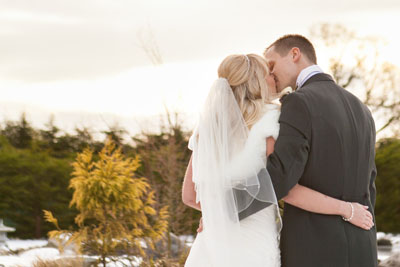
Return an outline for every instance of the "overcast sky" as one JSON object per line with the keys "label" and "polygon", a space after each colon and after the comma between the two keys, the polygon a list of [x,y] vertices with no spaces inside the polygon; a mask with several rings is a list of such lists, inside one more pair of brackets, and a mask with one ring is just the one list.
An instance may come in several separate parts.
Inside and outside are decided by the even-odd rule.
{"label": "overcast sky", "polygon": [[[388,47],[383,53],[400,66],[400,57],[397,52],[400,42],[398,27],[400,23],[400,0],[305,0],[301,1],[287,0],[274,1],[250,0],[195,0],[24,0],[0,0],[0,99],[2,116],[12,117],[22,110],[32,114],[36,112],[42,119],[50,113],[63,112],[105,114],[128,117],[152,115],[162,112],[165,105],[176,108],[184,112],[193,112],[200,98],[204,97],[216,73],[219,62],[226,56],[233,53],[261,53],[266,46],[280,36],[289,33],[299,33],[307,36],[311,27],[321,22],[340,23],[360,33],[376,35],[388,41]],[[140,46],[141,40],[158,45],[164,64],[154,68],[149,58]]]}

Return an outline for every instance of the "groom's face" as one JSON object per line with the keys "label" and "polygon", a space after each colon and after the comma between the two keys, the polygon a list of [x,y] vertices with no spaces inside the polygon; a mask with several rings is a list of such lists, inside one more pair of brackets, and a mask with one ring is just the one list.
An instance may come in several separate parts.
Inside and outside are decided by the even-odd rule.
{"label": "groom's face", "polygon": [[270,72],[274,76],[276,84],[277,92],[280,92],[288,86],[292,86],[293,74],[295,70],[295,66],[292,59],[290,51],[287,55],[282,56],[278,53],[274,51],[274,47],[270,47],[265,54],[265,56]]}

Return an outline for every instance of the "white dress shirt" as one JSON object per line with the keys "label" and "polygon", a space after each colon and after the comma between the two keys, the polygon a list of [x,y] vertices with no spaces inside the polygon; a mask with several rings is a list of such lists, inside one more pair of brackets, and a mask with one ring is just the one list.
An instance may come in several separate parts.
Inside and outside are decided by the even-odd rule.
{"label": "white dress shirt", "polygon": [[306,81],[310,78],[316,74],[321,73],[323,73],[323,70],[317,65],[312,65],[306,68],[301,71],[297,78],[296,85],[297,88],[301,88]]}

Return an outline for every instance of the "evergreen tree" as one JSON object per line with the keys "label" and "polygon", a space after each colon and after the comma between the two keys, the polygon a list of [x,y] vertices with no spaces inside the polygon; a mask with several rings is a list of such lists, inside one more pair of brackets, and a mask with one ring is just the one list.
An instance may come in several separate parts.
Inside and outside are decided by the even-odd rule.
{"label": "evergreen tree", "polygon": [[94,141],[93,137],[88,128],[75,128],[75,134],[71,134],[63,132],[56,126],[55,126],[53,117],[51,117],[49,121],[46,125],[46,129],[39,130],[39,140],[38,142],[41,149],[48,150],[51,155],[58,158],[74,158],[76,154],[81,152],[87,147],[91,147],[97,152],[101,150],[101,143]]}
{"label": "evergreen tree", "polygon": [[20,121],[17,122],[7,121],[4,128],[1,132],[1,135],[6,136],[9,141],[14,147],[21,148],[29,148],[31,145],[36,133],[28,121],[27,121],[25,113],[24,112],[21,116]]}
{"label": "evergreen tree", "polygon": [[60,132],[60,130],[54,123],[54,116],[51,116],[48,123],[45,125],[47,129],[41,130],[39,130],[39,135],[42,142],[43,143],[41,147],[46,148],[53,149],[57,142],[57,136]]}
{"label": "evergreen tree", "polygon": [[376,181],[377,197],[375,210],[376,218],[376,224],[379,231],[395,233],[400,233],[400,164],[399,166],[400,158],[400,139],[386,139],[379,142],[376,152],[376,156],[377,176]]}
{"label": "evergreen tree", "polygon": [[74,210],[68,210],[68,203],[71,196],[71,192],[67,190],[71,168],[69,160],[52,158],[46,151],[36,150],[32,148],[26,149],[18,149],[12,146],[4,136],[0,138],[0,217],[6,218],[8,223],[16,228],[16,232],[10,234],[10,236],[17,236],[23,238],[42,238],[46,232],[50,230],[50,226],[44,223],[42,216],[42,209],[52,209],[68,226],[73,223]]}
{"label": "evergreen tree", "polygon": [[123,129],[119,126],[117,125],[113,125],[115,126],[111,126],[107,127],[110,129],[101,132],[104,134],[109,138],[119,147],[123,147],[124,145],[123,141],[124,139],[123,135],[127,134],[127,131]]}
{"label": "evergreen tree", "polygon": [[139,158],[125,158],[121,153],[121,149],[116,149],[114,144],[109,138],[99,155],[99,160],[93,160],[93,150],[87,149],[78,155],[76,160],[73,164],[74,171],[69,185],[74,191],[70,206],[75,206],[80,213],[74,218],[79,230],[72,232],[60,229],[57,225],[57,221],[50,212],[45,211],[46,220],[55,224],[59,229],[49,232],[49,237],[56,237],[66,233],[71,233],[70,242],[75,242],[80,246],[82,251],[90,251],[100,256],[100,262],[106,267],[107,258],[118,262],[118,249],[129,255],[145,254],[140,241],[145,241],[147,245],[152,246],[153,242],[161,238],[167,229],[167,207],[162,207],[158,213],[155,208],[154,191],[149,191],[150,187],[145,178],[136,176],[135,172],[140,167]]}

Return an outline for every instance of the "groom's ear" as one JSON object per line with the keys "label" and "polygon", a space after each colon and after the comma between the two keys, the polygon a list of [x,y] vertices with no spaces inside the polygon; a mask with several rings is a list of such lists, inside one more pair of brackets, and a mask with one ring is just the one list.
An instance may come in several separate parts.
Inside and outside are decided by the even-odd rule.
{"label": "groom's ear", "polygon": [[293,47],[290,51],[290,52],[293,62],[297,63],[300,60],[301,56],[301,52],[299,48],[295,47]]}

